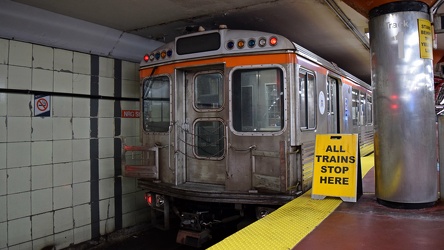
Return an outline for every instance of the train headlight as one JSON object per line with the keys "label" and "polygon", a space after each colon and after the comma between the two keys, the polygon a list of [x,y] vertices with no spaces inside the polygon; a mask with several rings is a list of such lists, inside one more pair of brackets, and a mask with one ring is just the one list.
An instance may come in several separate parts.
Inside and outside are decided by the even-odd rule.
{"label": "train headlight", "polygon": [[264,47],[265,46],[267,41],[266,42],[266,38],[260,38],[258,42],[258,44],[260,47]]}

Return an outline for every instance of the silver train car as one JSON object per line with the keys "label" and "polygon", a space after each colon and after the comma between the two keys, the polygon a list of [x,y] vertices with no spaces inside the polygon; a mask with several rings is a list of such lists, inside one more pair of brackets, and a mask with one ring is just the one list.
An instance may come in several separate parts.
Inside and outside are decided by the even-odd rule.
{"label": "silver train car", "polygon": [[373,111],[371,87],[338,67],[280,35],[254,31],[221,29],[184,35],[146,55],[140,65],[141,93],[141,142],[136,145],[123,144],[122,169],[124,176],[137,178],[139,187],[147,191],[146,199],[152,208],[152,218],[160,226],[169,229],[171,216],[178,215],[181,229],[177,237],[177,242],[198,247],[210,237],[212,228],[219,224],[241,218],[250,212],[260,218],[279,206],[302,194],[311,188],[316,134],[347,133],[359,134],[361,156],[373,152]]}

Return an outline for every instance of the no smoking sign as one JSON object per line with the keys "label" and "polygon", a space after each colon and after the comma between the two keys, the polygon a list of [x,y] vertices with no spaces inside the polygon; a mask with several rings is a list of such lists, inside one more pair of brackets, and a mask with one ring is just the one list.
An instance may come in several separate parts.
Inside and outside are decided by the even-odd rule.
{"label": "no smoking sign", "polygon": [[50,107],[50,96],[40,95],[35,95],[34,98],[34,116],[47,117],[49,117],[51,108]]}

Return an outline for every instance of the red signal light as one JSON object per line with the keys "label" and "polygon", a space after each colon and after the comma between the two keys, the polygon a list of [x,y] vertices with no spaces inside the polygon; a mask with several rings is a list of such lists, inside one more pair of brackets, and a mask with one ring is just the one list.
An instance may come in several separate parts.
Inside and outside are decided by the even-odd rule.
{"label": "red signal light", "polygon": [[145,194],[145,199],[148,205],[151,206],[152,206],[152,194],[148,193]]}
{"label": "red signal light", "polygon": [[143,59],[144,59],[145,62],[148,62],[149,60],[149,55],[147,54],[145,54]]}
{"label": "red signal light", "polygon": [[275,37],[271,37],[269,41],[270,45],[273,46],[277,45],[278,41],[279,40]]}

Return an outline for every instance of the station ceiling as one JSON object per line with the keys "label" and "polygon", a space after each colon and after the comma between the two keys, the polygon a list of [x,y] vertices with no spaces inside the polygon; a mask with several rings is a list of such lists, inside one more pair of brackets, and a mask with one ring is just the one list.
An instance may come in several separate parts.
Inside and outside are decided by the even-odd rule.
{"label": "station ceiling", "polygon": [[[55,14],[110,28],[121,32],[141,37],[153,42],[146,45],[146,51],[140,53],[140,58],[147,52],[163,43],[172,41],[176,36],[194,32],[200,25],[207,30],[216,29],[222,24],[227,25],[229,29],[246,29],[257,30],[280,34],[321,56],[370,84],[370,64],[369,41],[366,35],[368,27],[368,14],[369,10],[382,4],[394,1],[328,0],[227,0],[220,1],[214,0],[96,0],[0,0],[0,8],[2,3],[9,3],[13,5],[22,5],[43,10]],[[437,2],[436,0],[423,1],[431,6]],[[31,16],[35,13],[28,8],[22,8],[29,11]],[[23,29],[23,25],[15,29]],[[51,19],[46,21],[51,24]],[[2,14],[0,9],[0,20]]]}

